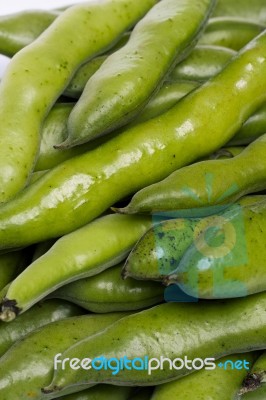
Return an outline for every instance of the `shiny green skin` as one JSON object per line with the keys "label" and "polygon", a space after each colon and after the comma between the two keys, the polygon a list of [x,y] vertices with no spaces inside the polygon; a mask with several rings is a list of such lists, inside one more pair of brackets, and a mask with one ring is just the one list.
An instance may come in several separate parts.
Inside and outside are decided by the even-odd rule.
{"label": "shiny green skin", "polygon": [[94,58],[80,67],[72,78],[69,84],[65,90],[63,95],[70,97],[78,99],[82,93],[88,81],[92,76],[101,66],[105,61],[109,55],[121,48],[127,43],[130,36],[130,32],[126,32],[111,50],[105,54]]}
{"label": "shiny green skin", "polygon": [[[116,314],[98,315],[90,314],[92,315],[73,317],[52,323],[42,327],[29,334],[22,340],[14,344],[5,354],[1,359],[0,368],[0,392],[1,400],[32,400],[49,399],[57,396],[44,396],[40,389],[45,385],[49,383],[53,375],[55,355],[62,352],[75,343],[104,329],[127,314],[121,313]],[[72,391],[62,393],[62,395],[83,390],[83,387],[76,387]]]}
{"label": "shiny green skin", "polygon": [[240,399],[247,400],[261,400],[265,399],[266,391],[266,352],[264,352],[258,359],[254,365],[251,372],[248,374],[247,378],[243,381],[243,386],[240,393],[244,395]]}
{"label": "shiny green skin", "polygon": [[[65,351],[62,356],[63,358],[74,357],[81,359],[89,355],[90,359],[103,355],[107,358],[115,357],[122,358],[126,356],[130,359],[137,357],[167,357],[171,359],[188,357],[188,359],[212,357],[217,358],[230,354],[265,348],[266,322],[266,294],[262,293],[258,295],[226,302],[174,303],[166,303],[127,317],[117,322],[92,338],[88,338],[79,342]],[[52,382],[46,388],[46,392],[69,388],[74,384],[109,383],[147,386],[156,385],[179,378],[191,372],[187,369],[171,370],[165,365],[163,370],[159,369],[153,371],[150,376],[146,370],[122,370],[116,375],[112,375],[111,370],[103,370],[97,371],[93,369],[89,371],[68,369],[66,373],[60,369],[55,372]]]}
{"label": "shiny green skin", "polygon": [[[11,284],[1,305],[0,319],[9,321],[15,318],[17,314],[25,311],[45,296],[62,286],[73,281],[98,274],[106,269],[115,265],[125,259],[125,258],[137,241],[151,225],[151,217],[140,217],[124,216],[112,214],[100,218],[72,233],[59,239],[44,255],[36,260],[21,273]],[[7,299],[15,301],[15,309],[10,303]]]}
{"label": "shiny green skin", "polygon": [[20,316],[10,324],[0,323],[0,357],[16,342],[35,330],[54,321],[62,320],[69,317],[81,315],[86,312],[75,305],[64,301],[51,299],[37,304],[23,315]]}
{"label": "shiny green skin", "polygon": [[90,278],[79,280],[64,286],[55,292],[51,294],[51,297],[64,299],[79,305],[88,310],[95,313],[101,313],[121,311],[126,311],[143,309],[159,303],[163,301],[163,293],[164,289],[162,285],[154,282],[141,282],[133,279],[123,280],[121,276],[121,264]]}
{"label": "shiny green skin", "polygon": [[[29,176],[34,166],[39,146],[41,125],[51,107],[63,91],[79,66],[88,59],[105,50],[117,40],[119,36],[145,14],[156,0],[107,0],[100,3],[90,2],[71,7],[62,13],[47,30],[32,43],[17,53],[12,59],[0,84],[0,118],[1,122],[0,139],[0,202],[8,201],[26,185]],[[81,40],[85,36],[87,40]]]}
{"label": "shiny green skin", "polygon": [[[188,400],[195,399],[195,393],[197,400],[236,400],[236,396],[243,380],[247,374],[247,369],[232,369],[229,365],[227,369],[216,367],[216,369],[211,371],[203,370],[196,372],[182,379],[161,385],[156,388],[151,400],[167,400],[171,399],[176,400]],[[216,362],[216,364],[225,363],[228,359],[235,363],[239,360],[243,361],[246,360],[252,365],[255,359],[255,353],[245,353],[241,354],[231,355],[230,357],[226,357]]]}
{"label": "shiny green skin", "polygon": [[183,255],[189,246],[193,243],[195,228],[200,220],[193,218],[178,218],[180,219],[167,220],[155,225],[155,226],[146,232],[129,254],[123,269],[123,275],[124,279],[129,277],[140,280],[152,280],[159,281],[163,280],[166,275],[168,275],[176,269]]}
{"label": "shiny green skin", "polygon": [[[123,269],[123,274],[124,278],[131,277],[135,279],[146,280],[162,280],[176,270],[185,252],[196,238],[200,231],[196,229],[203,221],[205,225],[211,224],[216,218],[216,214],[222,212],[223,208],[217,208],[197,209],[188,210],[186,214],[181,210],[181,212],[163,213],[153,217],[154,226],[144,234],[129,254]],[[248,196],[239,200],[237,204],[244,207],[253,204],[257,204],[265,200],[265,196]]]}
{"label": "shiny green skin", "polygon": [[161,0],[135,27],[128,42],[123,48],[112,54],[88,82],[79,100],[71,113],[68,123],[69,137],[60,147],[64,148],[81,144],[110,132],[124,125],[135,117],[149,101],[162,84],[167,75],[176,64],[182,60],[194,46],[206,23],[214,5],[215,0]]}
{"label": "shiny green skin", "polygon": [[266,24],[266,4],[264,0],[234,0],[236,1],[228,0],[218,0],[218,1],[213,14],[214,17],[229,16],[245,18],[249,20],[253,20],[261,23]]}
{"label": "shiny green skin", "polygon": [[264,31],[266,25],[259,24],[255,22],[251,21],[247,21],[236,17],[219,17],[215,18],[211,18],[206,28],[204,33],[200,39],[198,44],[205,45],[213,45],[220,46],[232,49],[238,51],[246,45],[259,34]]}
{"label": "shiny green skin", "polygon": [[3,254],[0,255],[0,290],[2,290],[10,281],[16,277],[19,272],[20,267],[23,256],[23,253],[20,251],[16,251],[12,252]]}
{"label": "shiny green skin", "polygon": [[0,54],[2,54],[11,57],[17,53],[20,50],[34,41],[43,31],[49,27],[56,18],[60,15],[60,11],[30,10],[3,16],[0,17]]}
{"label": "shiny green skin", "polygon": [[66,400],[121,400],[128,400],[130,394],[133,388],[127,387],[122,387],[110,385],[97,385],[85,391],[61,397],[59,399]]}
{"label": "shiny green skin", "polygon": [[181,210],[191,209],[212,206],[232,202],[247,194],[261,191],[266,188],[266,160],[265,156],[266,148],[266,134],[265,134],[252,143],[237,156],[229,159],[210,160],[202,161],[178,170],[162,181],[149,187],[143,189],[135,195],[127,207],[120,209],[121,212],[130,214],[139,213],[145,213],[150,214],[155,212]]}
{"label": "shiny green skin", "polygon": [[[197,46],[186,59],[176,66],[170,74],[166,81],[194,80],[197,81],[203,81],[220,72],[222,68],[232,57],[236,53],[232,50],[217,46]],[[67,96],[75,98],[79,98],[85,87],[87,82],[100,67],[109,55],[103,55],[96,58],[83,65],[72,79],[64,93]],[[154,97],[150,100],[153,101]]]}
{"label": "shiny green skin", "polygon": [[[67,138],[67,123],[70,112],[73,108],[73,104],[69,103],[64,104],[56,104],[45,120],[42,129],[42,136],[39,155],[35,167],[35,171],[45,170],[50,169],[58,165],[62,162],[77,155],[83,154],[87,151],[92,150],[98,146],[109,140],[109,137],[104,137],[88,143],[68,149],[60,150],[54,148],[54,145],[61,142]],[[166,82],[158,92],[144,108],[144,110],[126,127],[128,128],[158,116],[169,110],[173,106],[183,97],[198,86],[198,82],[184,81],[180,81],[176,82]]]}
{"label": "shiny green skin", "polygon": [[[200,235],[195,238],[192,245],[185,252],[174,273],[164,279],[166,283],[176,284],[187,294],[194,297],[208,299],[219,299],[239,297],[245,296],[264,291],[266,291],[266,274],[265,267],[266,257],[265,246],[266,224],[266,197],[264,200],[249,206],[241,207],[237,206],[225,211],[218,219],[210,224],[203,225]],[[224,237],[222,243],[216,240],[218,235]],[[216,235],[209,227],[215,227]],[[213,236],[208,238],[208,232]]]}
{"label": "shiny green skin", "polygon": [[162,115],[114,136],[101,146],[92,151],[63,162],[27,188],[14,199],[0,208],[0,249],[21,247],[27,244],[34,243],[61,236],[74,230],[94,219],[119,200],[149,185],[162,180],[175,170],[217,150],[230,140],[243,124],[266,100],[266,32],[240,52],[222,72],[191,93]]}
{"label": "shiny green skin", "polygon": [[248,144],[264,134],[266,131],[266,104],[265,104],[255,112],[254,115],[249,118],[243,125],[235,136],[231,139],[230,144],[233,145],[239,145]]}
{"label": "shiny green skin", "polygon": [[187,58],[175,67],[175,68],[170,75],[169,79],[174,80],[185,80],[204,81],[215,75],[220,72],[236,53],[233,50],[218,46],[208,46],[200,45],[195,48]]}

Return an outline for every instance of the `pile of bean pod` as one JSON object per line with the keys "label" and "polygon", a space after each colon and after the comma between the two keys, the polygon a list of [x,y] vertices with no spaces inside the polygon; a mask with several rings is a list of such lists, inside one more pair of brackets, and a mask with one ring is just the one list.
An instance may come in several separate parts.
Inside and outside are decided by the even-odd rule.
{"label": "pile of bean pod", "polygon": [[[266,0],[96,0],[49,11],[34,10],[0,17],[0,54],[10,57],[10,61],[0,84],[0,400],[181,400],[266,400],[266,265]],[[135,368],[120,364],[121,360],[136,362]],[[171,361],[179,360],[179,368],[171,368]],[[212,368],[206,368],[206,360],[212,360]],[[109,361],[108,368],[101,365],[103,359]],[[110,361],[119,361],[119,371]],[[156,363],[163,358],[169,360],[160,365]],[[93,368],[87,364],[97,359]],[[190,367],[182,360],[192,360]]]}

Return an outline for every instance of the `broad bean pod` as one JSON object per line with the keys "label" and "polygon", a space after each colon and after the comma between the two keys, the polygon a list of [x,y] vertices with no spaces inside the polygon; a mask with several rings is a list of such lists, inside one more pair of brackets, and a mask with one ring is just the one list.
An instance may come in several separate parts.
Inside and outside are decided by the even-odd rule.
{"label": "broad bean pod", "polygon": [[202,161],[178,170],[162,181],[143,189],[134,196],[128,206],[119,210],[119,212],[132,214],[137,213],[144,213],[151,214],[157,212],[191,209],[200,208],[233,202],[247,194],[261,191],[266,188],[266,160],[265,156],[266,146],[266,134],[252,143],[237,156],[229,159],[211,160]]}
{"label": "broad bean pod", "polygon": [[[196,298],[219,299],[247,296],[254,293],[266,291],[266,274],[265,267],[266,257],[265,246],[266,224],[266,198],[260,202],[245,206],[233,205],[230,209],[220,214],[210,223],[203,220],[197,226],[197,231],[201,233],[196,237],[191,245],[185,252],[174,272],[169,276],[165,277],[164,282],[168,284],[175,283],[187,294]],[[219,241],[219,235],[224,238]]]}
{"label": "broad bean pod", "polygon": [[265,24],[266,24],[266,5],[264,0],[252,0],[252,2],[249,0],[234,0],[236,1],[228,0],[218,0],[218,1],[213,14],[214,17],[224,17],[228,16],[246,18],[244,19],[251,20]]}
{"label": "broad bean pod", "polygon": [[115,265],[125,259],[129,252],[137,241],[151,225],[151,218],[113,215],[107,215],[61,238],[41,257],[37,259],[29,266],[11,283],[1,304],[0,319],[6,321],[10,321],[53,291],[66,284],[82,278],[93,276]]}
{"label": "broad bean pod", "polygon": [[68,126],[69,135],[66,141],[59,145],[60,148],[72,147],[108,133],[124,125],[137,115],[162,84],[168,74],[177,62],[181,61],[195,45],[199,36],[206,24],[214,5],[214,0],[165,0],[161,0],[134,28],[127,44],[121,49],[109,56],[105,62],[88,82],[81,96],[69,117]]}
{"label": "broad bean pod", "polygon": [[[231,209],[236,206],[227,207],[212,207],[201,209],[191,209],[186,212],[182,211],[162,213],[154,216],[153,221],[155,225],[145,233],[137,243],[130,253],[123,268],[123,278],[131,277],[138,279],[158,280],[161,281],[176,270],[184,254],[197,238],[200,235],[202,224],[207,227],[217,221],[217,213],[223,213],[224,208]],[[265,196],[248,196],[241,199],[236,203],[238,207],[245,207],[261,203],[265,201]]]}
{"label": "broad bean pod", "polygon": [[30,333],[43,326],[56,321],[62,320],[66,318],[83,314],[82,309],[71,303],[61,300],[56,300],[52,299],[37,304],[23,315],[19,316],[12,324],[0,324],[0,357],[16,342],[20,340]]}
{"label": "broad bean pod", "polygon": [[0,248],[4,249],[20,247],[66,234],[93,220],[116,202],[141,189],[165,178],[175,170],[211,153],[220,148],[232,138],[242,125],[266,100],[266,31],[234,57],[224,70],[180,101],[166,113],[115,135],[104,144],[93,150],[64,162],[47,173],[6,204],[0,207]]}
{"label": "broad bean pod", "polygon": [[[44,396],[41,391],[41,387],[49,382],[52,378],[54,367],[54,359],[56,355],[61,353],[70,346],[79,341],[102,330],[119,319],[127,315],[123,313],[99,315],[92,314],[84,316],[72,317],[59,321],[48,324],[30,333],[22,340],[14,344],[5,354],[1,359],[0,368],[0,395],[2,400],[43,400]],[[61,395],[82,391],[85,387],[82,385],[72,390],[61,393]],[[53,399],[59,396],[46,396],[47,399]]]}
{"label": "broad bean pod", "polygon": [[204,45],[210,45],[223,46],[238,51],[258,35],[265,30],[266,25],[255,23],[257,22],[248,21],[238,18],[220,17],[222,18],[216,17],[218,18],[211,18],[202,36],[199,41],[199,44]]}
{"label": "broad bean pod", "polygon": [[23,189],[34,166],[39,147],[41,124],[52,106],[65,89],[73,74],[83,62],[108,48],[118,39],[120,35],[139,19],[155,4],[157,0],[106,0],[100,3],[85,3],[71,7],[62,13],[42,35],[15,55],[9,64],[0,85],[0,118],[1,122],[0,137],[0,202],[7,201]]}
{"label": "broad bean pod", "polygon": [[163,301],[163,286],[154,282],[141,282],[133,279],[123,280],[121,276],[121,264],[90,278],[78,280],[74,282],[62,287],[50,295],[53,298],[58,298],[67,300],[95,313],[101,313],[136,310],[143,309],[159,303]]}
{"label": "broad bean pod", "polygon": [[[149,360],[153,358],[167,357],[173,360],[186,357],[190,359],[212,357],[217,359],[230,354],[263,349],[265,345],[266,325],[266,293],[262,293],[252,296],[227,302],[175,303],[169,303],[160,305],[124,318],[110,326],[96,336],[82,340],[63,352],[62,358],[71,358],[76,357],[81,359],[88,355],[92,359],[104,354],[106,359],[113,357],[122,358],[126,356],[130,359],[137,357],[142,358],[147,356]],[[52,381],[43,391],[48,394],[58,393],[62,390],[81,384],[102,383],[114,383],[118,385],[140,385],[145,386],[156,385],[179,378],[192,372],[184,367],[179,369],[171,368],[168,362],[162,370],[156,363],[157,367],[148,373],[147,369],[137,370],[121,369],[118,374],[113,375],[109,369],[102,369],[98,371],[91,369],[89,374],[83,369],[76,370],[68,369],[67,374],[61,369],[56,370]]]}
{"label": "broad bean pod", "polygon": [[[196,400],[235,400],[242,382],[248,371],[246,365],[251,366],[257,356],[257,353],[243,353],[241,354],[231,355],[215,362],[216,368],[213,370],[201,370],[181,379],[156,387],[156,388],[151,400],[167,400],[171,399],[178,400],[189,400],[193,399],[196,392]],[[233,364],[238,363],[245,363],[245,367],[237,369],[234,369]]]}
{"label": "broad bean pod", "polygon": [[15,55],[20,50],[31,43],[40,36],[41,33],[50,26],[55,19],[60,15],[60,11],[53,10],[49,11],[43,10],[29,10],[3,16],[0,17],[0,54],[2,54],[11,57]]}

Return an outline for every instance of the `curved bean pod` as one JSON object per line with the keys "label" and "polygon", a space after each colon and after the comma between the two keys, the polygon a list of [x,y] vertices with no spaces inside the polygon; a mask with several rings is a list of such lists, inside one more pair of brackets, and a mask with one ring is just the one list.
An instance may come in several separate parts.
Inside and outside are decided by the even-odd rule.
{"label": "curved bean pod", "polygon": [[163,286],[154,282],[139,282],[133,279],[123,280],[121,277],[121,264],[90,278],[79,280],[63,287],[51,294],[51,297],[64,299],[79,305],[88,310],[95,313],[102,313],[143,309],[159,303],[163,301]]}
{"label": "curved bean pod", "polygon": [[158,117],[118,134],[114,134],[113,138],[94,150],[66,161],[47,173],[27,188],[13,200],[0,207],[0,249],[20,247],[63,235],[78,228],[97,217],[117,201],[145,187],[161,180],[177,169],[211,153],[220,148],[232,138],[242,125],[266,99],[266,33],[263,33],[232,59],[231,63],[220,73],[180,101],[167,112]]}
{"label": "curved bean pod", "polygon": [[30,310],[23,315],[18,317],[18,319],[11,324],[0,324],[0,357],[16,342],[20,340],[28,334],[45,325],[60,320],[73,316],[81,315],[83,312],[80,308],[70,303],[60,300],[46,300],[45,302],[37,304]]}
{"label": "curved bean pod", "polygon": [[[252,365],[257,355],[256,353],[246,353],[242,354],[238,354],[223,358],[216,362],[216,368],[210,371],[206,370],[202,370],[176,381],[158,386],[150,400],[167,400],[171,399],[178,400],[189,400],[193,399],[196,392],[197,400],[231,400],[235,399],[243,379],[247,374],[247,369],[233,369],[228,362],[229,359],[232,363],[241,362],[245,362]],[[225,364],[227,362],[227,367],[219,367],[220,363]]]}
{"label": "curved bean pod", "polygon": [[[212,357],[217,358],[230,354],[261,349],[265,347],[266,323],[266,293],[226,302],[174,303],[163,304],[122,319],[95,336],[81,341],[63,352],[62,359],[76,357],[80,359],[88,356],[92,360],[102,355],[107,359],[114,357],[122,358],[126,356],[130,359],[137,357],[141,358],[148,356],[149,360],[153,358],[167,357],[173,360],[187,356],[188,359]],[[139,370],[133,370],[122,369],[115,375],[108,369],[95,370],[91,369],[89,374],[84,369],[74,370],[67,367],[67,373],[60,368],[55,373],[51,384],[43,390],[45,394],[59,393],[62,389],[70,388],[81,383],[90,385],[92,383],[112,383],[130,386],[140,385],[145,386],[156,385],[179,378],[192,372],[184,367],[179,369],[170,369],[169,363],[165,363],[163,369],[154,369],[149,375],[147,369]]]}
{"label": "curved bean pod", "polygon": [[11,57],[15,55],[20,50],[34,41],[43,31],[49,27],[56,18],[60,15],[60,11],[53,10],[49,11],[43,10],[29,10],[0,17],[0,54],[2,54]]}
{"label": "curved bean pod", "polygon": [[68,124],[69,135],[66,141],[59,145],[60,148],[72,147],[108,133],[124,125],[137,115],[161,86],[166,76],[178,61],[182,60],[187,53],[193,48],[206,23],[214,5],[214,0],[203,0],[199,1],[191,0],[162,0],[136,25],[127,44],[109,57],[101,67],[88,82],[79,100],[71,113]]}
{"label": "curved bean pod", "polygon": [[185,252],[175,271],[164,279],[165,284],[177,284],[183,292],[193,297],[209,299],[230,298],[246,296],[266,290],[266,274],[265,267],[266,257],[265,246],[266,224],[266,197],[264,200],[249,206],[234,205],[228,210],[220,214],[210,223],[204,220],[199,223],[196,230],[201,232],[194,240],[192,245]]}
{"label": "curved bean pod", "polygon": [[[60,150],[54,148],[55,143],[59,143],[67,138],[67,123],[69,115],[73,108],[73,104],[69,103],[63,104],[56,104],[45,120],[42,129],[42,136],[39,154],[35,167],[35,171],[38,171],[50,169],[58,165],[68,159],[78,155],[83,154],[87,151],[92,150],[110,139],[110,136],[100,138],[88,143],[68,149]],[[169,110],[173,106],[183,97],[198,86],[198,82],[184,81],[180,81],[176,82],[166,82],[158,92],[144,108],[144,110],[135,118],[133,122],[127,125],[128,128],[158,116]]]}
{"label": "curved bean pod", "polygon": [[[101,3],[84,3],[70,8],[63,12],[44,33],[31,44],[23,49],[13,57],[0,84],[0,118],[1,122],[0,139],[0,201],[4,202],[9,200],[25,186],[28,178],[34,166],[39,145],[41,125],[51,107],[64,90],[77,68],[86,60],[105,50],[117,40],[119,36],[141,17],[155,4],[156,0],[107,0]],[[88,40],[81,40],[84,36]]]}
{"label": "curved bean pod", "polygon": [[[225,207],[216,208],[211,208],[187,210],[187,213],[177,211],[172,213],[163,213],[153,218],[154,226],[147,231],[141,238],[130,253],[123,268],[123,278],[132,277],[135,279],[162,280],[176,270],[184,254],[196,239],[200,235],[201,231],[198,227],[203,225],[208,226],[217,220],[217,213],[222,213]],[[259,204],[265,200],[265,196],[248,196],[239,200],[236,204],[240,207],[245,207],[255,204]],[[205,217],[209,214],[216,214],[212,215]]]}
{"label": "curved bean pod", "polygon": [[68,235],[61,238],[41,257],[36,260],[19,275],[10,285],[1,305],[0,319],[6,321],[10,321],[19,314],[25,311],[41,299],[58,288],[66,284],[82,278],[89,277],[97,274],[125,259],[125,258],[136,242],[151,225],[151,218],[121,216],[117,215],[107,215],[91,223]]}
{"label": "curved bean pod", "polygon": [[234,1],[230,0],[218,0],[217,4],[214,11],[213,16],[218,17],[224,17],[228,16],[239,17],[244,18],[248,20],[252,19],[256,22],[260,22],[261,23],[266,24],[266,5],[264,0],[253,0],[252,2],[249,0],[238,0]]}
{"label": "curved bean pod", "polygon": [[195,48],[187,58],[176,66],[173,70],[168,79],[173,80],[186,80],[205,81],[220,72],[236,53],[233,50],[218,46],[199,45]]}
{"label": "curved bean pod", "polygon": [[162,181],[149,187],[143,189],[135,195],[127,207],[121,209],[117,209],[119,212],[132,214],[137,213],[149,213],[200,208],[233,202],[247,194],[261,191],[266,188],[266,160],[265,156],[266,146],[266,133],[250,145],[237,156],[229,159],[211,160],[202,161],[178,170]]}
{"label": "curved bean pod", "polygon": [[[51,323],[40,328],[30,333],[22,340],[14,344],[5,354],[1,359],[0,368],[0,395],[3,400],[40,400],[44,398],[41,387],[46,384],[52,379],[54,367],[54,357],[75,343],[102,330],[127,314],[123,313],[115,313],[117,314],[97,315],[89,315],[85,316],[73,317]],[[81,391],[86,388],[82,385],[69,392],[63,393],[61,395]],[[52,396],[53,399],[59,396]],[[50,399],[49,395],[46,399]]]}
{"label": "curved bean pod", "polygon": [[217,18],[211,18],[206,28],[204,33],[200,39],[198,44],[205,45],[212,45],[221,46],[232,49],[238,51],[246,45],[253,39],[258,35],[265,30],[265,25],[256,23],[257,22],[248,21],[238,18],[233,18],[225,17]]}

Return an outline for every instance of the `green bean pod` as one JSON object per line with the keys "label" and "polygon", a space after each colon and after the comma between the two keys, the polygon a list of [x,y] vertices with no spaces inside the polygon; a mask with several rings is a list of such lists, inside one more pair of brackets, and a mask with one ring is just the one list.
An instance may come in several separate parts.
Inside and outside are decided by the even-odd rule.
{"label": "green bean pod", "polygon": [[[27,46],[13,57],[0,84],[0,118],[1,122],[0,139],[0,202],[6,202],[24,187],[34,166],[39,145],[41,125],[51,107],[62,93],[78,67],[88,59],[105,50],[118,40],[119,36],[139,19],[155,4],[156,0],[107,0],[100,3],[93,3],[89,2],[71,7],[62,13],[45,32],[31,44]],[[84,36],[87,40],[81,40]]]}
{"label": "green bean pod", "polygon": [[254,115],[249,118],[243,125],[238,132],[230,141],[230,145],[239,145],[248,144],[264,134],[266,131],[266,104],[265,104],[255,112]]}
{"label": "green bean pod", "polygon": [[49,11],[43,10],[30,10],[16,13],[9,15],[0,16],[0,54],[2,54],[11,57],[15,55],[20,50],[31,43],[40,36],[41,33],[50,26],[55,19],[60,15],[60,11],[53,10]]}
{"label": "green bean pod", "polygon": [[242,394],[241,399],[246,400],[264,400],[266,395],[266,353],[264,352],[258,359],[254,365],[251,372],[248,375],[244,381],[242,389],[240,390],[240,394]]}
{"label": "green bean pod", "polygon": [[[167,81],[192,80],[203,81],[220,72],[223,67],[232,57],[235,53],[233,50],[218,46],[197,46],[186,59],[176,66],[174,68],[167,79]],[[83,91],[88,81],[92,76],[100,67],[109,55],[107,54],[95,58],[82,66],[77,72],[72,79],[64,93],[67,96],[75,98],[79,98]],[[150,98],[152,102],[154,97]],[[123,43],[125,43],[125,38]]]}
{"label": "green bean pod", "polygon": [[[67,123],[70,113],[73,108],[73,104],[69,103],[56,104],[45,120],[42,129],[42,136],[39,154],[35,167],[35,171],[48,170],[58,165],[62,162],[77,155],[83,154],[87,151],[92,150],[102,144],[109,140],[109,136],[100,138],[94,141],[68,149],[60,150],[54,148],[54,145],[63,141],[67,138]],[[199,85],[197,82],[187,81],[179,81],[175,82],[166,82],[158,92],[144,108],[143,111],[126,127],[128,128],[158,116],[169,110],[173,106],[183,97]]]}
{"label": "green bean pod", "polygon": [[104,54],[94,58],[83,65],[79,68],[72,78],[64,92],[64,95],[71,98],[78,99],[82,93],[88,81],[97,70],[98,70],[108,57],[109,55],[123,47],[128,41],[131,32],[126,32],[115,45],[111,49],[111,50]]}
{"label": "green bean pod", "polygon": [[119,200],[145,187],[161,180],[177,169],[211,153],[220,148],[231,139],[241,126],[266,100],[266,34],[265,32],[235,56],[224,70],[180,101],[167,112],[158,117],[117,134],[98,148],[64,162],[47,173],[19,194],[15,199],[0,207],[0,249],[15,248],[61,236],[74,230],[94,219]]}
{"label": "green bean pod", "polygon": [[67,366],[65,371],[59,367],[55,372],[52,382],[43,390],[46,394],[59,393],[64,389],[73,387],[73,385],[97,383],[113,383],[117,385],[138,385],[145,386],[156,385],[179,378],[192,372],[183,364],[178,363],[177,369],[171,368],[168,361],[160,369],[157,362],[156,366],[150,360],[156,358],[166,357],[173,361],[177,358],[184,360],[185,356],[190,360],[209,357],[218,358],[231,354],[261,349],[265,347],[266,327],[266,293],[261,293],[250,297],[221,302],[179,303],[166,303],[124,318],[110,326],[99,334],[81,341],[66,350],[61,356],[61,360],[74,357],[81,359],[88,357],[92,360],[104,355],[105,359],[116,357],[120,359],[126,356],[129,360],[147,357],[149,361],[148,366],[141,364],[144,368],[133,369],[121,368],[118,373],[114,374],[108,369],[95,370],[91,367],[90,371],[82,369],[74,370]]}
{"label": "green bean pod", "polygon": [[218,17],[216,18],[211,18],[209,21],[204,33],[200,39],[198,44],[205,45],[211,45],[220,46],[232,49],[238,51],[246,45],[258,35],[265,30],[265,25],[256,22],[243,20],[244,19],[229,17]]}
{"label": "green bean pod", "polygon": [[162,84],[166,76],[177,63],[182,60],[195,45],[198,38],[206,24],[214,5],[214,0],[203,0],[199,1],[191,0],[161,0],[134,28],[128,42],[124,47],[108,57],[106,61],[88,82],[79,100],[71,113],[68,123],[69,137],[58,147],[65,148],[81,144],[110,132],[124,125],[135,117],[144,107]]}
{"label": "green bean pod", "polygon": [[143,309],[159,303],[163,301],[163,286],[154,282],[140,282],[133,279],[123,280],[121,277],[121,264],[90,278],[79,280],[62,287],[51,295],[50,297],[64,299],[76,304],[94,313],[101,313],[121,311],[126,311]]}
{"label": "green bean pod", "polygon": [[19,275],[10,285],[1,305],[0,319],[6,321],[10,321],[50,293],[62,286],[66,284],[82,278],[89,277],[97,274],[125,259],[127,255],[137,241],[151,225],[151,218],[121,216],[117,215],[108,215],[98,219],[74,232],[61,238],[41,257],[36,260]]}
{"label": "green bean pod", "polygon": [[252,2],[249,0],[234,0],[236,1],[228,0],[218,0],[218,1],[213,14],[214,17],[224,17],[228,16],[246,18],[244,19],[250,20],[250,19],[261,23],[266,24],[266,5],[264,0],[252,0]]}
{"label": "green bean pod", "polygon": [[[131,277],[135,279],[146,280],[157,280],[161,281],[176,270],[185,252],[189,248],[200,234],[202,225],[207,226],[211,224],[217,220],[217,213],[223,213],[223,208],[196,209],[188,210],[186,214],[183,212],[163,213],[153,217],[154,226],[145,233],[137,243],[130,253],[123,268],[123,278]],[[248,196],[239,200],[236,204],[240,207],[245,207],[254,204],[259,204],[266,199],[264,196]],[[208,214],[214,214],[207,217]]]}
{"label": "green bean pod", "polygon": [[132,388],[126,386],[122,387],[110,385],[97,385],[87,390],[61,397],[59,398],[65,400],[107,400],[105,399],[112,400],[128,400],[129,396],[132,391]]}
{"label": "green bean pod", "polygon": [[149,187],[143,189],[135,195],[127,207],[118,210],[123,213],[150,213],[173,210],[182,210],[206,207],[222,204],[230,203],[249,193],[259,192],[266,188],[266,160],[265,156],[266,146],[266,133],[250,145],[237,156],[229,159],[211,160],[202,161],[178,170],[162,181]]}
{"label": "green bean pod", "polygon": [[216,369],[210,371],[206,370],[199,371],[181,379],[162,385],[160,385],[156,388],[151,400],[167,400],[171,399],[178,400],[190,400],[195,398],[195,392],[198,400],[235,400],[242,382],[248,371],[249,367],[235,368],[231,366],[236,363],[248,365],[252,365],[256,357],[256,353],[242,353],[223,358],[215,363],[216,365]]}
{"label": "green bean pod", "polygon": [[0,357],[16,342],[20,340],[28,334],[41,327],[50,323],[70,317],[80,315],[84,312],[78,307],[73,304],[60,300],[55,300],[51,299],[37,304],[23,315],[19,316],[12,324],[0,324]]}
{"label": "green bean pod", "polygon": [[233,50],[218,46],[199,45],[195,48],[187,58],[176,66],[173,70],[169,77],[170,80],[181,80],[204,81],[219,73],[235,54]]}
{"label": "green bean pod", "polygon": [[[94,314],[83,316],[73,317],[51,323],[40,328],[30,333],[22,340],[14,344],[5,354],[1,359],[0,368],[0,395],[2,400],[43,400],[44,396],[41,391],[41,387],[49,383],[53,376],[54,364],[54,358],[57,354],[61,353],[70,346],[79,341],[95,334],[126,315],[125,313],[115,313],[117,314],[95,315]],[[87,388],[81,385],[70,391],[63,392],[62,395],[80,391]],[[47,399],[59,397],[57,396],[46,396]]]}
{"label": "green bean pod", "polygon": [[21,264],[23,257],[23,253],[20,251],[16,251],[12,252],[3,254],[0,255],[0,290],[2,290],[11,280],[15,278],[20,271]]}
{"label": "green bean pod", "polygon": [[164,282],[168,284],[177,284],[183,292],[193,297],[209,299],[230,298],[246,296],[259,292],[266,291],[266,274],[265,267],[266,257],[265,246],[266,224],[266,198],[260,202],[247,206],[235,205],[219,215],[211,222],[201,221],[196,228],[200,233],[194,240],[192,244],[185,252],[174,272],[169,276],[165,277]]}

